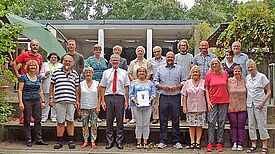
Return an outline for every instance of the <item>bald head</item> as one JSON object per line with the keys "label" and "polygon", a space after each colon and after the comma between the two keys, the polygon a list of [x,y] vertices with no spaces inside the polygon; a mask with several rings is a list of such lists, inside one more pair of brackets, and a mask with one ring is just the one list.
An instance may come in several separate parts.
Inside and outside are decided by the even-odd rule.
{"label": "bald head", "polygon": [[202,55],[207,55],[208,53],[208,51],[209,45],[207,41],[201,41],[200,44],[200,50]]}
{"label": "bald head", "polygon": [[174,61],[175,57],[174,53],[172,51],[168,51],[170,52],[167,52],[166,57],[166,62],[168,67],[170,67],[174,65]]}
{"label": "bald head", "polygon": [[31,40],[30,45],[31,50],[33,53],[37,53],[39,49],[39,45],[40,46],[38,41],[35,39],[33,40]]}

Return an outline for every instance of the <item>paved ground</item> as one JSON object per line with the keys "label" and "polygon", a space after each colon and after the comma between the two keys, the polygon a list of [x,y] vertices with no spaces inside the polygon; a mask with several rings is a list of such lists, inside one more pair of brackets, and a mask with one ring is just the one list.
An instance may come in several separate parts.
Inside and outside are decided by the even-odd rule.
{"label": "paved ground", "polygon": [[[136,149],[134,144],[127,144],[125,145],[123,150],[119,150],[115,147],[111,149],[107,150],[105,148],[105,144],[98,144],[97,148],[96,149],[92,149],[89,147],[83,149],[80,147],[81,143],[76,143],[77,145],[76,149],[72,150],[69,150],[67,145],[65,143],[63,147],[63,148],[57,150],[53,149],[54,142],[50,142],[50,144],[46,146],[37,145],[33,145],[33,146],[29,148],[24,145],[24,142],[17,141],[11,142],[5,141],[7,142],[1,142],[0,145],[0,153],[3,154],[39,154],[43,153],[52,154],[75,153],[73,154],[92,153],[104,153],[117,154],[138,153],[161,153],[159,154],[166,153],[171,153],[202,154],[207,153],[204,148],[201,150],[194,150],[184,149],[180,150],[173,148],[171,144],[166,148],[161,150],[157,149],[156,145],[151,145],[151,146],[148,150],[142,149]],[[226,148],[224,152],[217,152],[215,149],[212,153],[217,154],[215,153],[232,154],[236,153],[240,154],[244,154],[247,152],[243,151],[239,152],[231,151],[231,149],[230,148]],[[270,149],[269,153],[271,154],[275,154],[275,149]],[[259,150],[255,153],[260,153],[260,149],[257,149]]]}

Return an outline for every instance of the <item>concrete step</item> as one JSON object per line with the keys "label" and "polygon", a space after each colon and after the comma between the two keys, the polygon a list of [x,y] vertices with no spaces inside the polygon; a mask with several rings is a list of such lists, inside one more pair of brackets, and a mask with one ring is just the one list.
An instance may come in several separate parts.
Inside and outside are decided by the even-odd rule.
{"label": "concrete step", "polygon": [[[19,123],[17,118],[13,120],[8,122],[3,125],[2,137],[2,141],[24,140],[24,134],[23,125]],[[42,123],[42,128],[43,138],[48,141],[56,141],[56,123],[48,121],[46,123]],[[124,141],[125,143],[129,143],[131,144],[136,143],[135,134],[135,124],[124,124],[124,132],[125,136]],[[149,139],[150,143],[155,144],[159,142],[159,124],[150,124],[150,137]],[[97,143],[106,143],[105,131],[106,129],[106,121],[104,120],[100,123],[98,123],[98,134]],[[83,142],[82,133],[82,123],[75,121],[75,142]],[[268,126],[270,138],[269,143],[269,147],[275,147],[275,124],[269,124]],[[224,147],[231,147],[230,133],[230,129],[229,124],[226,124],[225,128],[224,141],[225,139]],[[180,128],[182,136],[182,141],[185,145],[185,140],[189,128],[186,122],[181,121]],[[203,135],[201,141],[202,146],[206,146],[207,142],[207,127],[203,127],[204,131],[203,130]],[[172,135],[171,120],[168,124],[168,140],[169,144],[172,144]],[[246,146],[250,145],[247,128],[246,129]],[[66,132],[64,136],[66,140]],[[260,142],[258,143],[259,147],[260,147]],[[115,122],[114,125],[115,127]]]}

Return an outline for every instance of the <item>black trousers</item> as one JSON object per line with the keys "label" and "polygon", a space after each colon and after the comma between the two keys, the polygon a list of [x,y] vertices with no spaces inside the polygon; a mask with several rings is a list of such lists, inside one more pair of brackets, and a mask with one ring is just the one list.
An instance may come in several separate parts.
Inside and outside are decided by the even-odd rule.
{"label": "black trousers", "polygon": [[24,124],[25,136],[26,140],[31,140],[31,127],[30,125],[31,115],[34,119],[34,128],[36,139],[37,140],[42,139],[41,126],[41,113],[42,115],[41,109],[41,105],[40,100],[23,100],[24,108],[23,115],[24,113]]}
{"label": "black trousers", "polygon": [[113,126],[114,118],[116,118],[117,125],[116,134],[116,143],[118,144],[122,144],[124,136],[123,129],[124,131],[123,123],[124,107],[125,101],[125,97],[122,95],[107,95],[105,96],[106,108],[106,117],[107,125],[106,132],[106,136],[108,143],[114,143]]}

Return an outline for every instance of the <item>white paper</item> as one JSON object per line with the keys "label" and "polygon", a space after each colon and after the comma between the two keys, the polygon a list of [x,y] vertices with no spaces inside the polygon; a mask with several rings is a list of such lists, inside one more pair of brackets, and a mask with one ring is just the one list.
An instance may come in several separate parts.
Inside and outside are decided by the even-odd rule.
{"label": "white paper", "polygon": [[149,92],[147,91],[138,91],[137,94],[137,99],[138,107],[145,106],[149,106],[150,104],[149,96]]}

